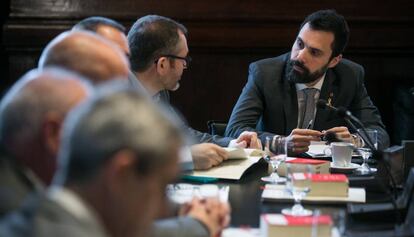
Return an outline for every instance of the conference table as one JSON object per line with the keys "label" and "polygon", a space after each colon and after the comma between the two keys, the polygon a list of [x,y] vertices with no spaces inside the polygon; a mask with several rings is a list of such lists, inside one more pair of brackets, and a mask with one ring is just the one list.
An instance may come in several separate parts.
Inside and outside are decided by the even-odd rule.
{"label": "conference table", "polygon": [[[229,202],[232,208],[231,217],[231,227],[252,228],[258,228],[260,224],[260,215],[264,213],[281,213],[282,209],[293,205],[293,203],[283,202],[263,201],[261,196],[265,183],[259,178],[268,175],[268,164],[262,159],[248,169],[239,180],[220,180],[213,183],[219,186],[229,186]],[[388,229],[393,227],[392,217],[386,217],[377,219],[365,218],[356,218],[350,217],[347,213],[347,203],[341,203],[339,204],[304,204],[304,207],[313,210],[319,210],[321,214],[326,214],[333,215],[340,212],[345,213],[345,222],[347,232],[352,233],[363,231],[368,231],[371,229]],[[388,195],[377,185],[378,183],[373,175],[369,175],[361,176],[354,173],[347,174],[350,181],[350,186],[366,187],[366,203],[386,202],[390,200]],[[361,159],[355,159],[351,162],[361,162]]]}

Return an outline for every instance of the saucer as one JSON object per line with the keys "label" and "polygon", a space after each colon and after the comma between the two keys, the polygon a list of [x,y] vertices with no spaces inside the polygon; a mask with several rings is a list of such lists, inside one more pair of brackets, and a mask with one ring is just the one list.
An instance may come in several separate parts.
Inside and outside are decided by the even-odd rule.
{"label": "saucer", "polygon": [[349,166],[345,167],[339,166],[337,166],[332,162],[331,161],[330,168],[338,171],[349,171],[347,172],[360,168],[358,167],[362,167],[358,164],[352,163],[351,162]]}

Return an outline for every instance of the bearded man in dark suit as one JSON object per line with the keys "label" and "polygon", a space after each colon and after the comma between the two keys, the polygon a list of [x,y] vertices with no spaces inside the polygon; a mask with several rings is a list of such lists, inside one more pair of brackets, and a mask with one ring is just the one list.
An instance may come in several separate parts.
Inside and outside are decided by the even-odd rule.
{"label": "bearded man in dark suit", "polygon": [[266,136],[273,135],[289,136],[293,144],[293,153],[301,153],[307,151],[311,141],[317,141],[327,132],[333,132],[341,139],[357,143],[360,139],[348,125],[345,120],[333,111],[325,110],[316,108],[316,102],[320,99],[326,100],[329,105],[346,108],[354,115],[361,120],[366,128],[378,130],[378,146],[381,150],[389,145],[389,138],[377,108],[375,107],[367,93],[364,83],[364,70],[362,66],[342,58],[342,53],[348,41],[349,35],[349,29],[344,17],[338,14],[333,10],[322,10],[311,14],[304,21],[293,45],[291,52],[277,57],[260,60],[251,64],[249,70],[249,78],[232,112],[226,132],[226,136],[237,137],[243,130],[256,131],[263,142]]}

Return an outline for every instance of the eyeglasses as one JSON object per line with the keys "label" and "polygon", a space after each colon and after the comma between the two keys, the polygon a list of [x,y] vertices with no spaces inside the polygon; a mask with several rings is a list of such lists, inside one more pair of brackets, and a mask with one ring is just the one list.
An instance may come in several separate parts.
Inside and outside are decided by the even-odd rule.
{"label": "eyeglasses", "polygon": [[[166,57],[176,59],[184,60],[185,62],[185,63],[184,67],[187,68],[189,67],[190,63],[192,60],[192,58],[190,56],[182,57],[174,55],[166,54],[168,55],[162,55],[159,57]],[[159,59],[158,57],[158,59],[153,62],[156,63],[157,63]]]}

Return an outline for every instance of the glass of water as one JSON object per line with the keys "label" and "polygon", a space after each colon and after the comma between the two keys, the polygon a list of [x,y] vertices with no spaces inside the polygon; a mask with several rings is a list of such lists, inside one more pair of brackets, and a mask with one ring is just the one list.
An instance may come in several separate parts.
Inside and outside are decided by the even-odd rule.
{"label": "glass of water", "polygon": [[277,174],[277,170],[280,164],[286,160],[287,154],[288,145],[288,141],[287,137],[276,135],[274,136],[267,136],[265,146],[265,160],[270,164],[272,169],[272,173],[268,176],[260,178],[263,181],[273,183],[282,183],[286,181],[287,178],[281,177]]}
{"label": "glass of water", "polygon": [[[360,168],[358,168],[358,172],[362,174],[369,174],[372,172],[371,169],[367,163],[367,161],[372,155],[372,151],[369,147],[366,142],[365,143],[364,147],[358,148],[358,152],[361,156],[363,160],[363,162]],[[366,134],[368,135],[369,139],[372,143],[374,145],[375,149],[378,149],[378,131],[373,129],[366,129]],[[359,130],[360,134],[364,134],[361,130],[360,128]],[[368,140],[368,138],[364,137],[364,140]]]}
{"label": "glass of water", "polygon": [[306,165],[304,172],[295,172],[290,164],[287,164],[287,173],[286,190],[291,193],[294,199],[295,203],[292,208],[286,208],[282,210],[282,214],[293,216],[308,216],[312,215],[312,211],[304,208],[301,204],[301,200],[310,192],[311,178],[311,169],[310,165]]}

